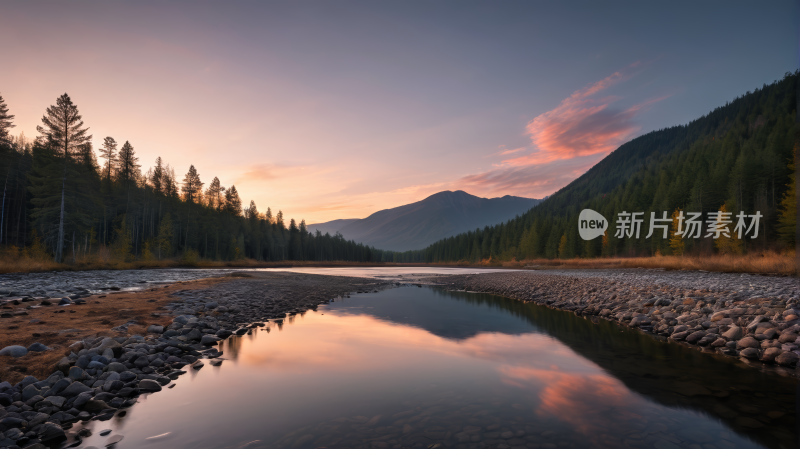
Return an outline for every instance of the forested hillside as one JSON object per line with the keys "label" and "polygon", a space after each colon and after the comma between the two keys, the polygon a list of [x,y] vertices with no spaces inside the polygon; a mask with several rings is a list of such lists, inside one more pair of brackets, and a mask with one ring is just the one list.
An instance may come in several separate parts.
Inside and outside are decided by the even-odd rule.
{"label": "forested hillside", "polygon": [[0,202],[0,243],[8,254],[25,254],[52,258],[58,262],[72,262],[89,258],[103,262],[176,258],[190,263],[199,259],[226,260],[249,258],[261,261],[301,260],[324,261],[376,261],[385,257],[381,251],[335,236],[307,232],[305,221],[285,220],[282,213],[260,212],[253,201],[244,207],[235,186],[225,188],[216,177],[206,185],[193,165],[181,179],[160,157],[144,172],[131,142],[106,137],[99,151],[99,162],[92,144],[88,126],[83,123],[76,104],[65,93],[45,112],[35,140],[13,136],[13,105],[6,105],[0,96],[0,182],[3,190]]}
{"label": "forested hillside", "polygon": [[[796,135],[796,98],[799,72],[787,73],[783,79],[744,95],[688,124],[651,132],[624,144],[583,175],[522,216],[504,223],[441,240],[420,251],[411,251],[393,256],[396,261],[434,262],[558,258],[668,254],[710,254],[714,252],[741,253],[769,248],[790,247],[794,245],[797,200],[794,187],[793,149]],[[726,211],[760,212],[763,216],[757,239],[727,240],[645,237],[651,211],[660,218],[664,210],[670,215],[678,210],[707,213],[719,211],[724,206]],[[605,236],[587,241],[580,239],[578,231],[578,214],[587,207],[604,215],[611,222]],[[645,222],[639,238],[615,238],[614,224],[617,214],[624,211],[644,212]],[[676,231],[674,222],[670,229],[670,236]]]}

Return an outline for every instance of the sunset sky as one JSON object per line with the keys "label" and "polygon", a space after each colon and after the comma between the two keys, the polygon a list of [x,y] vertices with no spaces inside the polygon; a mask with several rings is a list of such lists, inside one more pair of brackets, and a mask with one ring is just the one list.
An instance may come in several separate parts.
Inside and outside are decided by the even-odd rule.
{"label": "sunset sky", "polygon": [[213,2],[25,1],[0,4],[0,29],[3,35],[0,93],[16,118],[14,133],[34,137],[45,109],[66,91],[79,108],[98,148],[106,135],[133,144],[145,172],[159,155],[174,167],[181,180],[192,163],[206,185],[217,175],[225,187],[235,184],[243,200],[311,223],[340,218],[361,218],[379,210],[418,201],[437,191],[461,189],[482,197],[513,195],[538,198],[554,193],[630,138],[653,130],[689,122],[732,99],[798,68],[799,10],[796,1],[752,2],[425,2]]}

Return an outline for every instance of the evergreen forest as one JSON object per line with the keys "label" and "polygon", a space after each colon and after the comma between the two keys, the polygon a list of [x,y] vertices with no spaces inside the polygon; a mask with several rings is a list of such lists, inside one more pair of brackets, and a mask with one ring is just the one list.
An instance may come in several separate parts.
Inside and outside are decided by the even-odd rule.
{"label": "evergreen forest", "polygon": [[59,263],[82,261],[110,262],[176,260],[190,265],[202,260],[230,261],[245,258],[260,261],[342,261],[365,262],[379,261],[385,257],[382,251],[345,239],[341,236],[308,232],[304,221],[286,220],[281,212],[260,212],[253,201],[244,205],[235,186],[224,187],[216,176],[206,185],[193,165],[181,178],[171,166],[159,158],[144,172],[132,143],[106,136],[96,154],[88,127],[84,124],[77,105],[64,93],[45,111],[36,138],[12,135],[14,114],[0,96],[0,180],[3,189],[0,201],[0,243],[8,253],[50,258]]}
{"label": "evergreen forest", "polygon": [[[625,143],[580,177],[523,215],[504,223],[441,240],[422,250],[393,254],[393,261],[432,263],[491,260],[502,261],[544,258],[590,258],[606,256],[631,256],[733,253],[740,254],[756,251],[793,248],[795,244],[797,208],[795,169],[798,137],[796,117],[799,70],[742,96],[687,124],[651,132]],[[650,213],[655,212],[657,217],[675,218],[681,211],[709,213],[719,211],[761,213],[758,238],[705,238],[683,238],[675,235],[679,224],[673,219],[666,239],[660,234],[646,239]],[[583,209],[591,209],[603,215],[610,223],[604,236],[586,242],[579,237],[578,216]],[[618,212],[644,212],[645,222],[639,237],[616,238],[614,225]]]}

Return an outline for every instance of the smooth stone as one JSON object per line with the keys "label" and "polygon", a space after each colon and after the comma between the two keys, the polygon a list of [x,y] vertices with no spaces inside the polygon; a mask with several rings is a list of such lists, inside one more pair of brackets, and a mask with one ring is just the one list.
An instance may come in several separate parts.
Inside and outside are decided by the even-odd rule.
{"label": "smooth stone", "polygon": [[164,330],[163,326],[157,325],[150,325],[147,329],[147,333],[163,334]]}
{"label": "smooth stone", "polygon": [[93,390],[85,385],[79,382],[74,382],[66,387],[60,394],[65,397],[69,398],[75,396],[77,396],[81,394]]}
{"label": "smooth stone", "polygon": [[77,366],[74,366],[70,368],[68,373],[68,377],[74,380],[82,380],[86,378],[87,376],[83,369]]}
{"label": "smooth stone", "polygon": [[154,380],[150,379],[145,379],[140,381],[138,387],[141,391],[146,392],[152,392],[161,391],[162,387],[159,383]]}
{"label": "smooth stone", "polygon": [[783,332],[777,340],[781,343],[793,343],[797,340],[797,335],[793,333],[789,332]]}
{"label": "smooth stone", "polygon": [[101,370],[107,366],[103,363],[99,361],[93,361],[89,363],[88,368],[91,369],[97,369]]}
{"label": "smooth stone", "polygon": [[760,348],[760,342],[752,337],[746,337],[737,341],[737,349],[752,348]]}
{"label": "smooth stone", "polygon": [[192,329],[190,332],[185,335],[186,339],[191,341],[200,340],[203,336],[203,335],[200,331],[196,329]]}
{"label": "smooth stone", "polygon": [[54,406],[60,408],[63,406],[66,401],[66,398],[61,396],[50,396],[46,399]]}
{"label": "smooth stone", "polygon": [[759,358],[759,353],[758,349],[757,349],[749,347],[744,349],[738,354],[742,357],[744,357],[750,359],[755,359]]}
{"label": "smooth stone", "polygon": [[96,413],[104,410],[110,408],[108,404],[104,401],[96,399],[89,399],[83,407],[84,411],[92,413]]}
{"label": "smooth stone", "polygon": [[211,345],[215,344],[219,341],[221,341],[221,338],[211,335],[204,335],[201,339],[201,344],[206,345]]}
{"label": "smooth stone", "polygon": [[678,341],[680,341],[686,338],[690,333],[690,331],[682,331],[680,332],[675,332],[669,337],[672,339]]}
{"label": "smooth stone", "polygon": [[37,434],[41,442],[44,442],[62,439],[66,438],[64,430],[59,426],[55,424],[51,423],[44,423],[41,428]]}
{"label": "smooth stone", "polygon": [[784,352],[775,358],[775,362],[783,366],[794,366],[800,358],[796,353],[792,352]]}
{"label": "smooth stone", "polygon": [[73,403],[74,408],[75,407],[83,407],[88,401],[92,399],[92,397],[93,391],[91,390],[87,392],[85,392],[77,396]]}
{"label": "smooth stone", "polygon": [[700,340],[704,337],[705,337],[706,333],[705,331],[697,331],[688,335],[685,339],[686,342],[694,344]]}
{"label": "smooth stone", "polygon": [[26,402],[32,398],[40,394],[40,391],[35,385],[31,384],[27,386],[22,390],[22,402]]}
{"label": "smooth stone", "polygon": [[29,351],[39,352],[43,352],[52,349],[40,343],[36,342],[32,344],[26,349]]}
{"label": "smooth stone", "polygon": [[729,330],[721,335],[728,340],[737,340],[741,339],[744,335],[744,330],[740,327],[736,326],[732,326]]}
{"label": "smooth stone", "polygon": [[25,347],[17,345],[11,345],[4,348],[0,350],[0,356],[4,356],[19,357],[25,356],[28,352],[28,351]]}
{"label": "smooth stone", "polygon": [[120,373],[121,373],[128,370],[127,369],[125,365],[121,363],[117,362],[112,362],[108,364],[107,371],[111,372]]}
{"label": "smooth stone", "polygon": [[770,363],[774,362],[775,358],[783,352],[783,350],[779,348],[774,347],[770,347],[764,350],[761,356],[760,360],[764,362]]}

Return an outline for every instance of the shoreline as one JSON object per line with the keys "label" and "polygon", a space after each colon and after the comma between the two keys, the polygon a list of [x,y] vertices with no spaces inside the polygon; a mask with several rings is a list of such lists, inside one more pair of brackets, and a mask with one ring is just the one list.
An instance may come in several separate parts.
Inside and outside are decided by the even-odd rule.
{"label": "shoreline", "polygon": [[[2,362],[36,360],[40,378],[18,371],[5,371],[23,380],[13,383],[0,377],[0,447],[28,447],[39,449],[66,440],[71,444],[81,444],[81,431],[70,431],[74,423],[91,420],[104,421],[126,413],[126,409],[136,403],[138,396],[169,388],[172,381],[191,370],[202,369],[205,361],[217,367],[226,360],[216,346],[221,341],[233,335],[249,334],[269,320],[281,323],[284,318],[313,309],[349,292],[377,291],[393,284],[389,282],[364,278],[286,273],[239,273],[224,277],[185,282],[138,292],[75,299],[73,303],[66,306],[44,305],[29,310],[22,301],[17,310],[28,314],[18,316],[30,319],[30,311],[37,314],[57,312],[68,319],[71,311],[85,310],[84,315],[100,321],[100,326],[85,330],[86,336],[75,341],[77,332],[55,333],[50,347],[31,345],[29,351],[23,346],[4,347],[3,352],[26,351],[20,358],[7,355],[0,356]],[[118,312],[114,321],[106,318],[110,309]],[[118,300],[126,300],[131,307],[120,308]],[[65,325],[52,319],[54,325]]]}
{"label": "shoreline", "polygon": [[567,274],[542,271],[519,272],[441,276],[424,279],[431,284],[454,290],[493,294],[558,310],[566,311],[591,320],[602,319],[630,328],[636,329],[647,335],[708,352],[738,358],[747,364],[777,367],[777,371],[800,378],[800,295],[795,280],[778,277],[773,281],[778,286],[775,294],[751,294],[731,289],[695,289],[661,283],[633,282],[590,275],[578,277]]}

